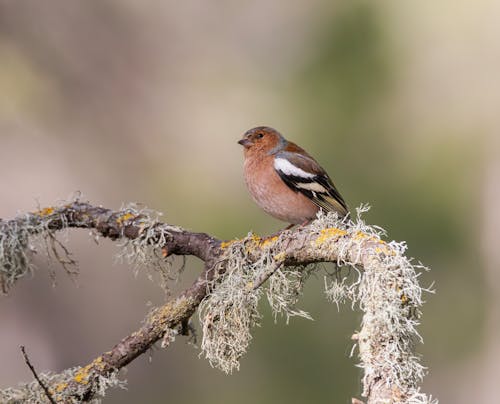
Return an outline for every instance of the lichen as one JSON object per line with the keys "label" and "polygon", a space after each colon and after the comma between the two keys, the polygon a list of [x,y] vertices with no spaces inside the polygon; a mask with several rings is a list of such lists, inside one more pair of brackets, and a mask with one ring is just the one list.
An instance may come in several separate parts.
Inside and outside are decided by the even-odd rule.
{"label": "lichen", "polygon": [[54,213],[55,209],[52,207],[46,207],[34,213],[42,217],[47,216],[48,216]]}
{"label": "lichen", "polygon": [[[67,369],[60,373],[56,374],[48,372],[37,374],[46,387],[47,386],[52,397],[57,402],[61,402],[73,404],[81,403],[83,396],[92,397],[91,403],[98,404],[105,395],[108,388],[113,387],[125,388],[126,381],[118,379],[118,372],[111,372],[107,377],[92,371],[92,364],[82,368],[78,367]],[[45,392],[36,380],[29,383],[21,383],[18,388],[9,388],[0,390],[0,402],[8,404],[25,403],[47,403],[48,399]]]}
{"label": "lichen", "polygon": [[209,285],[210,292],[200,305],[199,313],[203,334],[201,346],[201,352],[209,361],[211,365],[218,368],[227,373],[231,373],[235,369],[239,369],[239,358],[245,353],[252,338],[250,329],[259,322],[260,316],[257,308],[261,293],[260,289],[255,290],[247,286],[253,281],[252,269],[250,265],[246,265],[248,250],[247,243],[255,243],[253,235],[249,235],[246,239],[234,243],[226,247],[224,258],[220,265],[224,265],[226,270],[219,280],[220,284],[215,288]]}
{"label": "lichen", "polygon": [[176,282],[179,278],[180,274],[184,268],[184,257],[180,265],[174,265],[176,259],[172,256],[166,257],[162,249],[167,241],[171,239],[171,231],[181,231],[180,228],[164,224],[159,221],[161,213],[133,204],[129,204],[121,208],[122,214],[118,217],[117,221],[124,221],[133,219],[135,225],[141,228],[139,236],[133,239],[126,238],[122,238],[118,245],[121,250],[115,258],[119,261],[126,261],[131,265],[135,275],[137,276],[140,270],[146,269],[147,276],[152,282],[155,278],[155,274],[159,276],[159,284],[168,295],[170,293],[169,284],[172,281]]}
{"label": "lichen", "polygon": [[[418,282],[419,275],[428,269],[406,257],[406,244],[402,242],[387,242],[381,239],[386,234],[382,228],[366,225],[361,216],[368,208],[362,205],[354,219],[341,219],[335,213],[325,214],[320,212],[317,219],[302,231],[313,237],[303,246],[318,257],[334,257],[336,261],[334,271],[325,275],[325,293],[327,298],[338,305],[350,300],[353,308],[359,308],[363,313],[361,328],[355,337],[361,367],[364,371],[363,384],[365,397],[378,381],[383,380],[400,398],[394,402],[417,404],[438,403],[421,392],[418,387],[426,372],[414,350],[417,343],[422,341],[417,329],[424,291],[432,292],[431,288],[423,289]],[[262,238],[252,233],[240,240],[232,240],[221,244],[222,255],[215,269],[219,275],[207,285],[207,296],[201,303],[199,312],[203,333],[201,352],[209,361],[211,365],[229,373],[239,368],[239,360],[247,350],[252,338],[251,328],[259,323],[261,316],[258,309],[260,298],[265,294],[276,319],[281,316],[285,317],[287,324],[291,316],[310,318],[309,314],[296,307],[305,281],[315,267],[282,267],[292,233],[285,231],[276,236]],[[47,252],[70,273],[68,265],[74,264],[67,249],[55,236],[54,228],[63,229],[67,228],[66,217],[58,208],[48,207],[12,220],[0,222],[0,286],[5,294],[17,280],[33,271],[30,256],[36,247],[36,238],[41,241]],[[134,239],[122,238],[120,257],[130,262],[137,274],[139,268],[148,267],[148,278],[159,274],[162,286],[168,291],[167,283],[178,278],[183,266],[174,268],[172,260],[161,250],[179,228],[160,223],[155,212],[135,205],[128,205],[112,218],[122,227],[131,222],[140,229],[138,237]],[[99,358],[86,367],[70,369],[60,374],[40,374],[41,378],[50,388],[55,399],[70,403],[87,393],[98,398],[103,396],[107,387],[121,385],[114,372],[109,376],[101,376],[102,365]],[[17,388],[0,390],[0,402],[45,402],[47,397],[36,381]],[[167,305],[150,313],[147,321],[154,320],[165,336],[162,342],[167,346],[173,339],[177,331],[168,328],[172,325],[158,320],[171,307]]]}
{"label": "lichen", "polygon": [[[246,238],[226,244],[220,265],[224,265],[225,271],[217,280],[217,287],[209,287],[209,293],[200,306],[199,314],[203,332],[201,352],[209,361],[211,365],[227,373],[239,368],[239,359],[247,350],[252,338],[251,328],[259,323],[261,316],[258,309],[258,303],[265,292],[276,319],[278,315],[284,315],[288,321],[291,316],[301,316],[310,319],[309,313],[295,308],[308,272],[289,269],[285,270],[279,269],[285,256],[284,251],[273,255],[272,251],[282,249],[289,233],[283,232],[278,236],[262,239],[251,232]],[[269,282],[261,288],[257,286],[269,278]],[[253,254],[259,257],[256,261],[250,259]]]}
{"label": "lichen", "polygon": [[57,222],[61,231],[67,227],[67,222],[65,216],[59,213],[54,207],[41,209],[36,212],[22,215],[13,220],[0,222],[0,284],[3,293],[7,293],[14,283],[18,280],[33,272],[34,266],[31,261],[32,253],[44,248],[49,261],[53,260],[60,263],[70,274],[75,272],[71,269],[76,263],[71,259],[70,254],[61,241],[55,237],[55,232],[51,227],[52,223]]}
{"label": "lichen", "polygon": [[16,221],[8,221],[0,224],[0,283],[3,293],[7,293],[14,283],[19,279],[31,273],[33,269],[30,258],[33,247],[30,243],[30,237],[29,229]]}
{"label": "lichen", "polygon": [[330,227],[331,228],[327,228],[321,229],[320,234],[316,239],[315,242],[316,245],[321,245],[329,241],[334,238],[336,239],[343,236],[347,235],[347,231],[345,230],[333,227],[334,228]]}
{"label": "lichen", "polygon": [[129,221],[136,218],[136,215],[129,211],[126,211],[116,219],[116,222],[120,225]]}
{"label": "lichen", "polygon": [[287,325],[291,317],[301,317],[312,320],[311,315],[305,311],[297,308],[297,304],[302,294],[303,287],[305,282],[314,269],[314,265],[306,268],[288,268],[284,270],[279,269],[270,277],[268,286],[266,289],[266,295],[274,316],[275,322],[280,315],[285,317]]}
{"label": "lichen", "polygon": [[[72,206],[70,202],[61,208],[52,207],[40,208],[37,211],[18,216],[15,220],[0,221],[0,289],[1,293],[7,293],[16,281],[32,273],[34,266],[31,261],[31,257],[34,251],[44,250],[49,264],[55,261],[60,264],[68,274],[72,277],[78,273],[76,261],[72,257],[70,252],[65,246],[68,233],[67,215]],[[121,243],[122,250],[117,259],[125,259],[131,263],[136,274],[140,268],[148,268],[147,277],[153,279],[155,274],[159,275],[161,286],[168,292],[168,282],[177,279],[184,266],[183,261],[178,265],[173,266],[174,258],[163,256],[161,248],[171,236],[170,232],[180,230],[179,228],[160,223],[158,219],[161,214],[134,204],[128,204],[113,218],[121,228],[132,222],[140,228],[140,235],[135,239],[129,239],[122,236]],[[55,273],[49,265],[49,271],[51,277],[55,283]],[[95,230],[91,231],[95,241],[99,240]]]}
{"label": "lichen", "polygon": [[[345,237],[338,239],[334,248],[338,256],[338,264],[346,268],[354,269],[354,281],[349,282],[350,271],[339,271],[325,278],[325,292],[328,299],[338,305],[348,299],[364,313],[360,332],[356,336],[360,362],[359,366],[364,369],[363,383],[365,396],[369,394],[369,390],[377,380],[383,380],[401,395],[401,403],[423,404],[438,402],[420,392],[418,387],[427,370],[420,362],[420,357],[414,354],[416,342],[423,342],[416,328],[419,324],[420,308],[423,303],[422,294],[424,290],[419,284],[418,279],[421,272],[428,269],[405,256],[407,247],[404,242],[384,242],[381,238],[385,233],[381,228],[367,225],[360,216],[367,210],[363,207],[357,211],[357,219],[347,224]],[[319,218],[315,226],[328,228],[336,224],[327,216]],[[363,265],[362,271],[357,267]]]}

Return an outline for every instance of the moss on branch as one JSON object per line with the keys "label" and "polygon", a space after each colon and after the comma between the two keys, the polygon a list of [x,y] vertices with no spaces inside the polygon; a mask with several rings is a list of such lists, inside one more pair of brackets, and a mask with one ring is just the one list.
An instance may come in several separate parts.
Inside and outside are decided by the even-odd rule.
{"label": "moss on branch", "polygon": [[[42,241],[47,251],[67,269],[68,262],[73,263],[68,250],[56,238],[57,232],[72,228],[91,229],[95,237],[105,237],[119,241],[123,248],[123,256],[139,269],[145,266],[154,268],[162,274],[166,283],[177,275],[166,260],[173,255],[193,255],[205,262],[204,269],[192,286],[149,313],[142,326],[85,366],[73,368],[57,374],[48,373],[39,375],[57,402],[76,403],[101,398],[108,387],[124,385],[116,376],[120,370],[163,338],[171,342],[177,328],[183,327],[198,308],[203,331],[202,352],[212,365],[228,373],[239,368],[239,360],[250,344],[252,327],[259,322],[258,304],[261,297],[266,296],[276,318],[282,315],[288,320],[294,316],[311,317],[297,307],[304,283],[317,262],[334,262],[339,269],[325,279],[325,292],[329,300],[339,304],[348,299],[364,313],[360,331],[354,335],[363,372],[363,393],[369,403],[387,402],[420,404],[433,402],[431,398],[420,392],[419,386],[426,370],[413,350],[421,340],[416,328],[419,322],[423,291],[418,282],[418,274],[426,269],[406,257],[406,244],[382,241],[383,230],[363,222],[358,211],[357,220],[344,223],[334,214],[320,215],[311,225],[281,232],[278,236],[262,238],[252,233],[240,240],[221,241],[206,234],[192,232],[161,222],[155,212],[132,205],[116,211],[78,201],[59,206],[52,206],[8,220],[0,220],[0,284],[5,294],[21,278],[34,270],[29,257]],[[33,400],[43,402],[44,397],[35,381],[16,389],[9,388],[0,391],[0,401]],[[352,280],[341,268],[351,268],[355,275]]]}

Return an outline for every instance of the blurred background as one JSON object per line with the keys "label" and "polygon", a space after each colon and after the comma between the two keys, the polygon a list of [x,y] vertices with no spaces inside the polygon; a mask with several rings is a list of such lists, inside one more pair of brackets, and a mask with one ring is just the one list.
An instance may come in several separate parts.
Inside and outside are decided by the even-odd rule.
{"label": "blurred background", "polygon": [[[292,0],[222,1],[148,1],[0,0],[0,217],[6,218],[66,199],[79,190],[90,202],[117,209],[125,202],[139,202],[164,213],[164,221],[226,239],[245,236],[249,230],[266,235],[284,227],[254,206],[242,181],[242,150],[236,142],[250,126],[271,125],[312,153],[331,175],[352,209],[365,201],[373,207],[365,219],[388,230],[388,238],[408,241],[409,254],[433,269],[420,278],[426,287],[435,280],[436,295],[427,295],[421,331],[426,344],[417,347],[430,371],[423,388],[444,403],[486,403],[496,396],[500,358],[500,251],[497,232],[500,225],[500,119],[500,53],[499,2],[490,0],[433,2]],[[109,390],[106,403],[256,403],[347,403],[360,393],[359,371],[350,355],[352,334],[359,326],[360,316],[347,305],[339,310],[324,299],[322,276],[309,281],[301,304],[316,320],[274,321],[263,301],[264,318],[239,371],[229,377],[214,369],[181,337],[167,350],[155,350],[133,362],[124,376],[129,382],[127,391]],[[142,272],[136,278],[128,265],[113,263],[118,247],[104,239],[97,247],[85,231],[73,231],[66,237],[82,272],[75,283],[55,263],[50,268],[42,252],[34,258],[39,268],[33,278],[20,281],[0,302],[0,388],[33,379],[20,354],[19,345],[24,344],[36,369],[57,371],[86,363],[138,327],[149,307],[164,302],[163,291]],[[177,289],[187,286],[200,271],[199,262],[189,258],[184,276]],[[53,288],[50,272],[55,270],[57,285]]]}

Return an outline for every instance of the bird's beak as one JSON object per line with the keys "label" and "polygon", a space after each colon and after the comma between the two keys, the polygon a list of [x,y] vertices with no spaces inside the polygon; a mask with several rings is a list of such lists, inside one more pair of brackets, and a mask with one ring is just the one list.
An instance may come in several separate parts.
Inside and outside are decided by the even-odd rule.
{"label": "bird's beak", "polygon": [[238,144],[239,144],[246,148],[249,148],[252,144],[253,146],[253,142],[251,142],[248,138],[244,138],[240,140],[239,139]]}

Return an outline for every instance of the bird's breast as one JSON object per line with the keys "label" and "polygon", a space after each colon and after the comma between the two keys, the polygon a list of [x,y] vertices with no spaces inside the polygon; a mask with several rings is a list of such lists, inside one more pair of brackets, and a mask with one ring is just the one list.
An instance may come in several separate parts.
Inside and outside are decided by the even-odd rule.
{"label": "bird's breast", "polygon": [[294,191],[285,184],[274,169],[273,160],[273,156],[266,156],[265,158],[259,159],[246,159],[244,167],[246,184],[253,199],[265,212],[280,220],[290,223],[299,224],[309,220],[314,219],[319,208],[309,199],[300,193]]}

